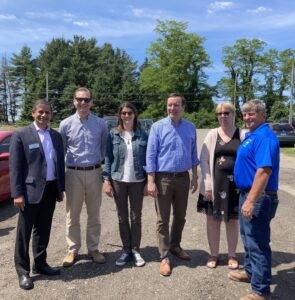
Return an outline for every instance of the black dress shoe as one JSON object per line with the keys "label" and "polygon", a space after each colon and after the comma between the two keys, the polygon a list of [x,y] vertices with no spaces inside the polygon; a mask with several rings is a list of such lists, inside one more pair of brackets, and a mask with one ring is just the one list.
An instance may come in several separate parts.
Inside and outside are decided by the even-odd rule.
{"label": "black dress shoe", "polygon": [[19,278],[19,284],[20,288],[24,289],[25,290],[29,290],[34,288],[34,284],[32,279],[31,279],[29,275],[20,275]]}
{"label": "black dress shoe", "polygon": [[42,266],[33,266],[33,274],[41,274],[51,276],[56,275],[60,275],[60,268],[51,267],[47,264],[46,264]]}

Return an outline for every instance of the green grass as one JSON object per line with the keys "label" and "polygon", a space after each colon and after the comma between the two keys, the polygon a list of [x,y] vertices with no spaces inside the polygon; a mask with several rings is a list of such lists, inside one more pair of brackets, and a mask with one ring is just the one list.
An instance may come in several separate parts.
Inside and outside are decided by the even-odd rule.
{"label": "green grass", "polygon": [[14,130],[20,126],[13,125],[15,126],[11,125],[4,125],[0,124],[0,130]]}
{"label": "green grass", "polygon": [[285,154],[286,155],[291,157],[295,157],[295,148],[293,147],[281,147],[280,149],[281,153]]}

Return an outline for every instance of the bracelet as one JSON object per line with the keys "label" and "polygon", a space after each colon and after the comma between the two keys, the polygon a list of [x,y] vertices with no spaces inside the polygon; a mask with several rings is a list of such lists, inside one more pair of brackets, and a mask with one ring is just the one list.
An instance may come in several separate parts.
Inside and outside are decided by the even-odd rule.
{"label": "bracelet", "polygon": [[192,174],[192,177],[198,179],[198,175],[196,174]]}

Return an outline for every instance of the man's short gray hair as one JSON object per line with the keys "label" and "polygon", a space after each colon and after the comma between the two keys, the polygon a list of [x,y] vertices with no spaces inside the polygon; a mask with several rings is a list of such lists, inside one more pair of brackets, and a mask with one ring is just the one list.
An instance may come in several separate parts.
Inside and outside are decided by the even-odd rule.
{"label": "man's short gray hair", "polygon": [[242,107],[242,113],[247,112],[266,112],[265,104],[260,100],[256,99],[254,99],[247,101]]}

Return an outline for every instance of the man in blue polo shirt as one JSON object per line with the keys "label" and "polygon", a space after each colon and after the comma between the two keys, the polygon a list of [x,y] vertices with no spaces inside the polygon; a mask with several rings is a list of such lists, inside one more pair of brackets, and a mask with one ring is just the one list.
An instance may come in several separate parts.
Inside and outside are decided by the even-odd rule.
{"label": "man in blue polo shirt", "polygon": [[243,117],[246,127],[249,131],[239,148],[235,165],[234,174],[235,183],[240,191],[240,231],[245,250],[244,259],[244,271],[230,271],[229,278],[236,281],[245,282],[251,282],[252,292],[240,299],[242,300],[251,299],[270,299],[271,267],[270,230],[270,224],[271,220],[275,215],[278,203],[277,191],[278,189],[278,183],[280,154],[279,142],[276,136],[265,123],[265,105],[259,100],[250,100],[243,105],[242,109]]}
{"label": "man in blue polo shirt", "polygon": [[[157,215],[157,231],[159,242],[159,249],[161,261],[160,266],[160,274],[168,277],[171,273],[171,265],[168,256],[169,251],[178,258],[186,260],[190,260],[190,256],[181,248],[180,244],[185,221],[189,189],[191,186],[192,192],[196,191],[198,186],[197,167],[199,163],[197,156],[197,151],[196,128],[192,123],[182,118],[185,106],[185,100],[183,96],[176,93],[168,95],[167,104],[167,109],[168,117],[161,120],[153,124],[149,137],[147,149],[146,170],[148,174],[148,194],[155,198],[155,203]],[[173,208],[173,219],[169,238],[169,224],[171,205]],[[192,180],[190,181],[188,170],[192,168]]]}

